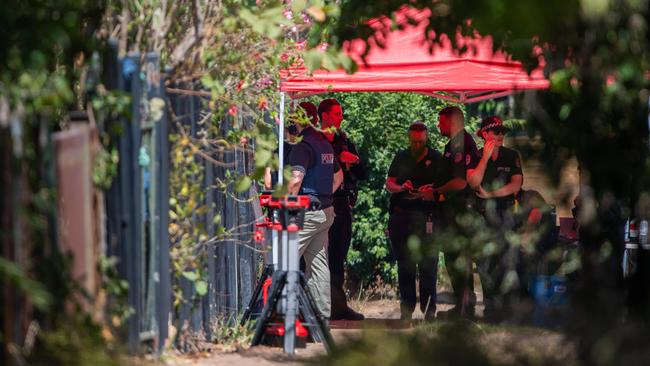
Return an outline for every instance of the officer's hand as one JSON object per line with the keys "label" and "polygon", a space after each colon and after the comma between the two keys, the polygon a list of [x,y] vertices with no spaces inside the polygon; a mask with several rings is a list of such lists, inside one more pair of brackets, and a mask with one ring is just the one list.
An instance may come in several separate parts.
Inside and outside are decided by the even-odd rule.
{"label": "officer's hand", "polygon": [[410,180],[406,180],[401,186],[402,191],[409,191],[413,189],[413,186],[411,181]]}
{"label": "officer's hand", "polygon": [[409,194],[409,198],[412,199],[422,199],[422,194],[416,190],[411,190]]}
{"label": "officer's hand", "polygon": [[358,164],[360,160],[358,156],[347,151],[342,151],[340,155],[339,156],[339,160],[342,162],[352,164]]}
{"label": "officer's hand", "polygon": [[486,159],[491,157],[495,147],[496,147],[497,141],[493,139],[489,140],[486,140],[486,141],[483,148],[483,155]]}
{"label": "officer's hand", "polygon": [[431,201],[435,199],[435,191],[432,189],[428,190],[421,191],[420,192],[421,199],[427,201]]}
{"label": "officer's hand", "polygon": [[432,184],[428,184],[419,187],[418,190],[423,200],[433,200],[434,195],[433,194],[433,186]]}
{"label": "officer's hand", "polygon": [[476,194],[479,198],[486,199],[488,199],[492,197],[491,192],[488,192],[484,190],[482,186],[479,186],[479,188]]}
{"label": "officer's hand", "polygon": [[420,186],[418,189],[418,191],[423,192],[433,191],[433,184],[428,184],[426,185]]}

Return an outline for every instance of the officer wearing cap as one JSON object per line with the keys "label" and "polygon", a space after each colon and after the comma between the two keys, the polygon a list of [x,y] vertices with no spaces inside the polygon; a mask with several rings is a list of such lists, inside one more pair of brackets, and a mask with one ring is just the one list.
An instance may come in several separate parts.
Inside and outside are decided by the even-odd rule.
{"label": "officer wearing cap", "polygon": [[[385,187],[391,195],[390,200],[388,231],[393,252],[397,260],[401,318],[409,321],[416,306],[416,276],[419,271],[420,308],[428,320],[435,319],[436,301],[436,281],[438,252],[431,244],[431,238],[435,205],[430,199],[433,186],[439,182],[440,168],[443,164],[441,154],[428,146],[428,130],[422,122],[415,122],[408,128],[409,149],[400,151],[393,159],[388,172]],[[411,236],[419,240],[420,245],[418,249],[409,245]]]}
{"label": "officer wearing cap", "polygon": [[[445,167],[441,186],[435,188],[435,191],[444,195],[445,199],[440,205],[440,212],[441,226],[448,233],[455,237],[468,235],[465,230],[458,225],[457,218],[471,211],[472,199],[473,194],[467,183],[467,165],[477,152],[477,147],[471,135],[465,130],[464,121],[464,114],[460,108],[453,106],[447,106],[440,111],[438,127],[441,134],[450,139],[445,146],[443,155]],[[446,313],[450,315],[459,315],[462,309],[467,314],[473,313],[473,283],[471,273],[471,259],[463,261],[458,259],[469,255],[464,248],[456,247],[458,240],[445,243],[443,248],[446,266],[452,285],[457,305]]]}
{"label": "officer wearing cap", "polygon": [[494,229],[494,241],[498,246],[496,254],[481,259],[478,266],[483,288],[485,311],[486,316],[490,313],[502,309],[505,304],[500,292],[500,288],[506,272],[514,271],[519,252],[518,248],[511,247],[505,239],[505,233],[514,228],[514,215],[515,195],[520,191],[523,181],[523,175],[519,153],[503,146],[504,135],[508,130],[503,124],[501,119],[497,117],[489,117],[482,120],[478,135],[485,140],[483,148],[478,151],[476,155],[472,156],[468,165],[468,183],[475,191],[478,198],[478,208],[485,218],[486,225]]}
{"label": "officer wearing cap", "polygon": [[331,319],[363,320],[364,316],[349,307],[343,287],[345,278],[345,262],[351,241],[352,233],[352,213],[357,197],[358,182],[367,178],[367,171],[359,156],[356,147],[341,129],[341,123],[343,119],[343,113],[340,103],[334,98],[322,100],[318,108],[318,113],[323,134],[331,144],[335,155],[339,160],[344,176],[344,180],[340,187],[334,194],[333,204],[335,215],[334,222],[329,230],[329,240],[328,255],[331,281],[332,311]]}
{"label": "officer wearing cap", "polygon": [[[324,317],[329,318],[331,311],[330,274],[328,263],[328,231],[334,221],[333,198],[333,192],[337,190],[343,180],[343,174],[329,142],[310,123],[304,124],[298,123],[297,127],[301,141],[292,148],[288,161],[291,167],[291,177],[288,190],[290,195],[307,195],[310,199],[310,206],[305,214],[303,228],[299,233],[299,252],[305,263],[305,275],[310,292],[314,296],[317,308]],[[309,116],[312,123],[316,120],[316,107],[302,104],[301,109]]]}
{"label": "officer wearing cap", "polygon": [[[288,119],[289,124],[285,129],[285,138],[283,146],[284,158],[283,164],[284,166],[288,165],[288,159],[292,148],[297,142],[298,126],[297,115],[290,115]],[[272,171],[271,167],[266,166],[263,180],[264,190],[272,190],[275,186],[278,180],[277,171]],[[303,102],[299,105],[303,111],[311,110],[315,112],[316,108],[314,104],[309,102]],[[306,116],[311,120],[312,125],[316,123],[310,116]],[[279,149],[274,152],[278,153]]]}

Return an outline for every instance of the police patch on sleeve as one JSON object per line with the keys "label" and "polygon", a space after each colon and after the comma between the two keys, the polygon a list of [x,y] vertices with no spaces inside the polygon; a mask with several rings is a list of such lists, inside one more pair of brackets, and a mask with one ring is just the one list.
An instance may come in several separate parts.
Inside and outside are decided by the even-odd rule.
{"label": "police patch on sleeve", "polygon": [[471,158],[470,154],[466,154],[465,161],[466,166],[470,165],[471,159]]}
{"label": "police patch on sleeve", "polygon": [[325,153],[321,154],[321,163],[325,165],[329,165],[334,163],[334,154],[330,153]]}

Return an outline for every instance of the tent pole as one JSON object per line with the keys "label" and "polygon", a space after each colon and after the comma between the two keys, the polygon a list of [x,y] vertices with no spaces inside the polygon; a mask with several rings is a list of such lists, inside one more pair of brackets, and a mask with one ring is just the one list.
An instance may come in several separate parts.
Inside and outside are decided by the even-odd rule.
{"label": "tent pole", "polygon": [[456,98],[452,96],[444,95],[439,93],[431,92],[418,92],[421,94],[425,95],[430,96],[448,101],[454,102],[455,103],[459,103],[461,102],[459,98]]}
{"label": "tent pole", "polygon": [[285,93],[281,91],[280,96],[280,102],[279,111],[280,109],[278,132],[279,159],[278,178],[278,184],[283,184],[284,158],[284,117]]}

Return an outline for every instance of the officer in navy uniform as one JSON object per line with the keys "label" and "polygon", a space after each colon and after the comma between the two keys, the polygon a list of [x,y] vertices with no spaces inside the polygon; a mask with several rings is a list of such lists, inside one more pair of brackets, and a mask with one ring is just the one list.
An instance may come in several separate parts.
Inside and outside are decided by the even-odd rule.
{"label": "officer in navy uniform", "polygon": [[[440,210],[441,228],[452,236],[467,236],[466,228],[462,228],[458,225],[457,218],[471,211],[473,193],[467,183],[467,164],[472,156],[476,155],[477,148],[472,136],[464,129],[464,115],[461,109],[450,105],[439,112],[439,126],[440,134],[450,139],[445,146],[443,155],[445,168],[442,186],[435,187],[435,191],[440,193],[446,198],[440,204]],[[458,241],[444,243],[443,249],[447,271],[450,277],[456,301],[455,307],[445,313],[445,315],[459,315],[462,309],[469,315],[473,314],[475,300],[471,269],[471,258],[467,261],[458,261],[460,255],[468,256],[467,250],[454,246]],[[467,308],[463,308],[463,301],[468,302],[464,304]]]}
{"label": "officer in navy uniform", "polygon": [[[419,277],[420,301],[420,308],[427,320],[435,319],[436,303],[436,290],[438,251],[432,244],[433,227],[435,220],[435,202],[431,200],[433,187],[439,181],[440,169],[443,164],[442,155],[428,146],[428,130],[422,122],[415,122],[408,129],[410,148],[399,152],[392,161],[386,178],[386,188],[391,195],[390,202],[388,230],[393,253],[397,260],[401,318],[409,321],[416,306],[416,277]],[[409,239],[413,236],[419,239],[419,248],[409,248]]]}
{"label": "officer in navy uniform", "polygon": [[367,179],[367,171],[354,145],[340,128],[343,117],[343,113],[340,103],[334,98],[322,100],[319,105],[318,110],[323,134],[332,145],[335,155],[339,160],[344,176],[344,181],[340,188],[335,192],[333,205],[335,214],[334,222],[329,231],[329,261],[331,281],[332,303],[332,315],[330,319],[363,320],[364,316],[349,307],[343,287],[345,279],[345,263],[350,246],[352,234],[353,208],[356,202],[357,194],[357,185],[360,180]]}
{"label": "officer in navy uniform", "polygon": [[[296,116],[289,116],[289,123],[285,130],[285,140],[283,146],[283,164],[284,166],[288,165],[288,160],[292,148],[297,142],[298,127],[297,125]],[[263,180],[265,190],[273,190],[278,180],[278,171],[272,171],[270,167],[266,167]],[[316,112],[317,108],[313,103],[307,102],[303,102],[298,105],[305,111],[312,111],[307,113],[307,116],[315,127],[317,121]],[[274,152],[278,153],[279,149]]]}
{"label": "officer in navy uniform", "polygon": [[505,238],[507,232],[514,229],[515,223],[514,207],[515,203],[515,195],[520,191],[523,181],[523,175],[521,165],[521,159],[518,152],[503,146],[504,136],[508,129],[503,124],[500,118],[496,117],[483,118],[478,134],[485,140],[484,147],[471,157],[468,167],[468,183],[475,191],[478,198],[478,208],[484,217],[487,225],[492,228],[493,240],[498,246],[496,254],[481,259],[478,265],[479,273],[483,287],[485,310],[485,317],[495,315],[507,305],[506,301],[511,293],[515,293],[515,285],[509,294],[502,294],[500,289],[506,273],[516,270],[519,257],[519,247],[511,246]]}
{"label": "officer in navy uniform", "polygon": [[[331,310],[330,275],[328,261],[328,231],[334,221],[333,192],[337,190],[343,180],[343,174],[329,142],[310,123],[298,125],[300,142],[292,148],[288,161],[291,167],[291,178],[289,182],[289,195],[307,195],[310,199],[310,206],[305,214],[303,228],[299,233],[299,252],[305,263],[305,275],[309,289],[314,298],[319,311],[325,318],[330,318]],[[315,109],[303,110],[310,118],[314,120]]]}

